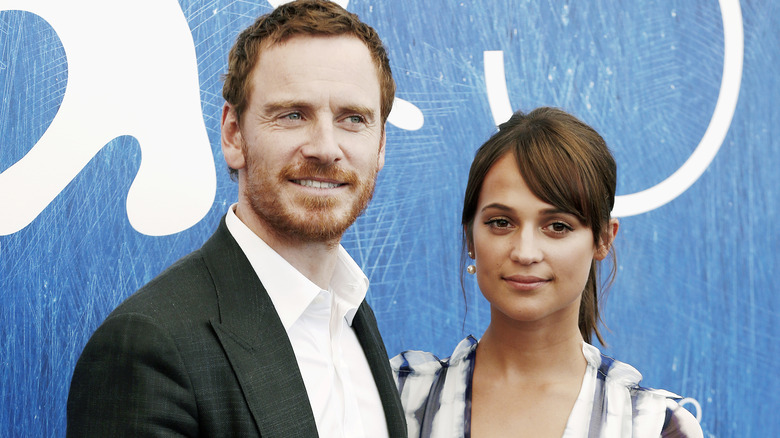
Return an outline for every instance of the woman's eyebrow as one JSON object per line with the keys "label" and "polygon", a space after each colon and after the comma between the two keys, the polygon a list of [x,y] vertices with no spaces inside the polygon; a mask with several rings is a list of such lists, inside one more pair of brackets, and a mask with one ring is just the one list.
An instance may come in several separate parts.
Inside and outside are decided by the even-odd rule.
{"label": "woman's eyebrow", "polygon": [[514,211],[512,208],[503,204],[497,203],[492,203],[483,207],[480,211],[480,212],[484,212],[485,210],[492,209],[496,209],[502,211],[510,212]]}

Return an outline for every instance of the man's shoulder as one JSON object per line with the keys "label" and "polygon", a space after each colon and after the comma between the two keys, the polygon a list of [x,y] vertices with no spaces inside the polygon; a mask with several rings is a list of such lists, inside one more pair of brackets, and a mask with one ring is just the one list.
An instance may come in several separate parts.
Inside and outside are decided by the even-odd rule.
{"label": "man's shoulder", "polygon": [[215,258],[214,253],[220,251],[226,239],[222,226],[200,247],[182,257],[152,279],[122,302],[109,316],[110,317],[125,313],[160,314],[164,312],[187,312],[190,308],[200,306],[216,300],[215,271],[220,267],[208,262],[211,253],[211,259]]}
{"label": "man's shoulder", "polygon": [[125,313],[160,314],[173,311],[180,312],[188,308],[197,301],[201,301],[209,295],[214,295],[214,288],[210,273],[198,249],[183,257],[167,268],[127,298],[110,314],[109,318]]}

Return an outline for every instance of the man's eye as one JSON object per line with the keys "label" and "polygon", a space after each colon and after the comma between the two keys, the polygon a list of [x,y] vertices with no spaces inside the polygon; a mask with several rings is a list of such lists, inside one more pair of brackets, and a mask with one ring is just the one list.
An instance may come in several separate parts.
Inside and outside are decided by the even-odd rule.
{"label": "man's eye", "polygon": [[301,114],[296,112],[297,113],[291,113],[284,116],[283,118],[290,120],[301,120],[302,118]]}
{"label": "man's eye", "polygon": [[355,124],[363,123],[364,119],[362,116],[356,115],[352,115],[347,118],[347,122],[348,121]]}

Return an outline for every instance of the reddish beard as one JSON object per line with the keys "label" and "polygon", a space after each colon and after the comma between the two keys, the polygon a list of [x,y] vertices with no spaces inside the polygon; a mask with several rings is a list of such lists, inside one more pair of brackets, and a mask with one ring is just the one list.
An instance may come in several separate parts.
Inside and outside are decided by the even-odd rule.
{"label": "reddish beard", "polygon": [[[247,194],[251,207],[261,220],[269,226],[269,230],[281,238],[305,242],[337,242],[346,230],[366,208],[373,195],[377,171],[373,170],[370,174],[361,179],[355,172],[347,171],[335,165],[324,165],[307,161],[296,165],[290,164],[283,168],[276,178],[271,175],[264,175],[247,158]],[[345,183],[350,190],[347,194],[337,197],[300,194],[291,199],[282,199],[278,189],[289,184],[291,180],[300,178],[318,178]],[[340,209],[340,204],[352,202],[346,209]]]}

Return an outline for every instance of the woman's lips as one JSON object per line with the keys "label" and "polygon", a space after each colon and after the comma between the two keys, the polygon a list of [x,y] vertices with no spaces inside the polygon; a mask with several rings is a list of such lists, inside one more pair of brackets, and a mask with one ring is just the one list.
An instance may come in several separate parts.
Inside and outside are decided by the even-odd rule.
{"label": "woman's lips", "polygon": [[548,279],[535,276],[519,275],[509,276],[503,277],[503,280],[513,288],[519,290],[529,291],[534,290],[542,286],[548,282]]}

